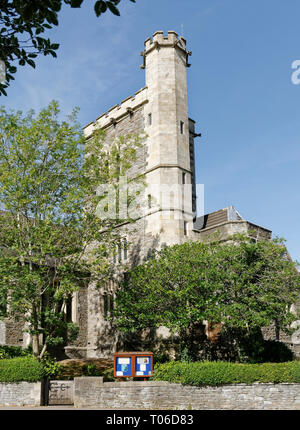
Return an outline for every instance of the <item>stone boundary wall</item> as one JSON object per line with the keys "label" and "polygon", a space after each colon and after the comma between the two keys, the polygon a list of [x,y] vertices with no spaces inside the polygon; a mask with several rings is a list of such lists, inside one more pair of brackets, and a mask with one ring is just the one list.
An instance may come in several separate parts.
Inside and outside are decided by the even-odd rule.
{"label": "stone boundary wall", "polygon": [[279,384],[267,383],[269,384],[255,383],[251,385],[243,384],[238,384],[215,387],[194,387],[160,381],[107,382],[103,383],[103,377],[80,377],[74,379],[74,407],[125,409],[159,409],[182,410],[186,409],[205,410],[300,410],[300,384],[293,384],[287,383]]}
{"label": "stone boundary wall", "polygon": [[0,406],[41,406],[41,382],[20,382],[18,383],[0,383]]}
{"label": "stone boundary wall", "polygon": [[[218,387],[194,387],[160,381],[147,381],[107,382],[103,383],[103,377],[80,377],[74,379],[74,407],[97,409],[107,408],[114,409],[134,409],[199,410],[300,410],[300,384],[293,384],[287,383],[279,384],[267,383],[269,384],[255,383],[251,385],[243,384],[226,385]],[[18,383],[0,383],[0,406],[27,406],[36,407],[41,405],[41,382],[32,383],[26,382]],[[58,381],[61,383],[71,385],[67,391],[72,391],[73,381]],[[54,401],[54,405],[60,403]],[[70,398],[68,404],[71,404]]]}

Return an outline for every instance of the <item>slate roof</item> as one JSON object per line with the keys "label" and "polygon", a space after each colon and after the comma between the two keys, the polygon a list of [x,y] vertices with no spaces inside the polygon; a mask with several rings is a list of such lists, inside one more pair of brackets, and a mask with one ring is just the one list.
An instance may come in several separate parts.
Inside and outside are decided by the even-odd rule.
{"label": "slate roof", "polygon": [[197,218],[194,224],[194,229],[200,230],[213,227],[229,221],[233,221],[244,220],[244,219],[233,206],[230,206],[214,212],[213,212]]}

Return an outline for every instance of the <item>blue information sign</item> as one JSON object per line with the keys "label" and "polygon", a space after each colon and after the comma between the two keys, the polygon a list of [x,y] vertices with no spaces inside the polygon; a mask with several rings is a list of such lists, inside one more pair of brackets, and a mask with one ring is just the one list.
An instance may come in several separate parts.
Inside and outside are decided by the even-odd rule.
{"label": "blue information sign", "polygon": [[116,376],[122,377],[123,376],[131,376],[132,372],[132,362],[131,357],[116,357]]}
{"label": "blue information sign", "polygon": [[151,364],[152,357],[150,356],[136,356],[135,359],[135,375],[138,376],[147,376],[151,375],[152,363]]}

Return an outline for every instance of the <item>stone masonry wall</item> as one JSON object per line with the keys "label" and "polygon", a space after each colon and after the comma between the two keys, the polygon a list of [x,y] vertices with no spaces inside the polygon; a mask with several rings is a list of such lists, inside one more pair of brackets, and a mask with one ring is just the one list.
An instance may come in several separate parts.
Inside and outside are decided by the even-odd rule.
{"label": "stone masonry wall", "polygon": [[22,382],[18,383],[0,383],[0,406],[40,406],[41,402],[41,382],[30,383],[28,382]]}
{"label": "stone masonry wall", "polygon": [[[101,357],[109,357],[119,346],[119,333],[115,330],[110,321],[107,320],[104,314],[104,295],[107,293],[112,296],[113,292],[110,286],[104,286],[100,288],[90,283],[87,294],[87,308],[79,310],[79,317],[83,314],[87,321],[86,340],[86,357],[90,358]],[[143,256],[152,245],[155,238],[145,236],[145,222],[143,218],[139,218],[136,222],[127,224],[119,228],[120,233],[123,237],[127,237],[128,249],[128,258],[126,263],[133,264]],[[105,128],[105,145],[109,145],[116,137],[121,136],[141,134],[144,130],[144,104],[136,108],[129,113],[123,115],[116,123]],[[145,172],[146,165],[147,151],[146,142],[142,141],[141,147],[137,148],[136,159],[132,166],[126,173],[129,177],[135,177]],[[77,342],[74,346],[66,348],[68,356],[83,355],[83,350]],[[122,259],[121,263],[126,262]],[[124,251],[122,248],[122,256]]]}
{"label": "stone masonry wall", "polygon": [[300,384],[265,384],[257,383],[250,385],[243,384],[229,385],[217,387],[202,387],[184,386],[162,381],[128,382],[109,382],[103,383],[103,377],[83,377],[74,379],[74,407],[129,409],[169,409],[219,410],[223,409],[228,410],[300,410]]}
{"label": "stone masonry wall", "polygon": [[19,346],[23,346],[24,338],[24,322],[21,317],[19,320],[15,320],[6,318],[0,322],[0,345]]}

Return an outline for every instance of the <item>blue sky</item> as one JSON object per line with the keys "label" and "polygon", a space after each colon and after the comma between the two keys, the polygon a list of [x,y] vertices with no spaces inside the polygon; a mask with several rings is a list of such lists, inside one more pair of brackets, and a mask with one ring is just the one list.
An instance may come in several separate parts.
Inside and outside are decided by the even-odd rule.
{"label": "blue sky", "polygon": [[48,32],[51,41],[60,43],[57,60],[50,57],[37,58],[35,71],[29,66],[20,68],[6,98],[1,97],[0,103],[16,110],[41,109],[54,99],[59,101],[63,113],[68,115],[75,105],[80,107],[79,120],[82,125],[89,123],[111,107],[144,86],[144,71],[139,68],[144,40],[158,30],[175,30],[187,39],[188,49],[192,51],[191,66],[188,70],[189,100],[189,116],[196,121],[196,131],[202,133],[202,137],[196,139],[196,158],[197,182],[205,184],[205,213],[232,205],[248,220],[272,230],[274,236],[285,237],[291,257],[300,261],[300,244],[298,230],[300,207],[299,173],[300,167],[300,86],[292,83],[292,62],[300,58],[299,26],[300,12],[299,0],[171,0],[136,0],[136,4],[121,0],[121,18],[108,13],[97,19],[93,11],[93,1],[89,1],[79,10],[64,6],[59,18],[60,26]]}

